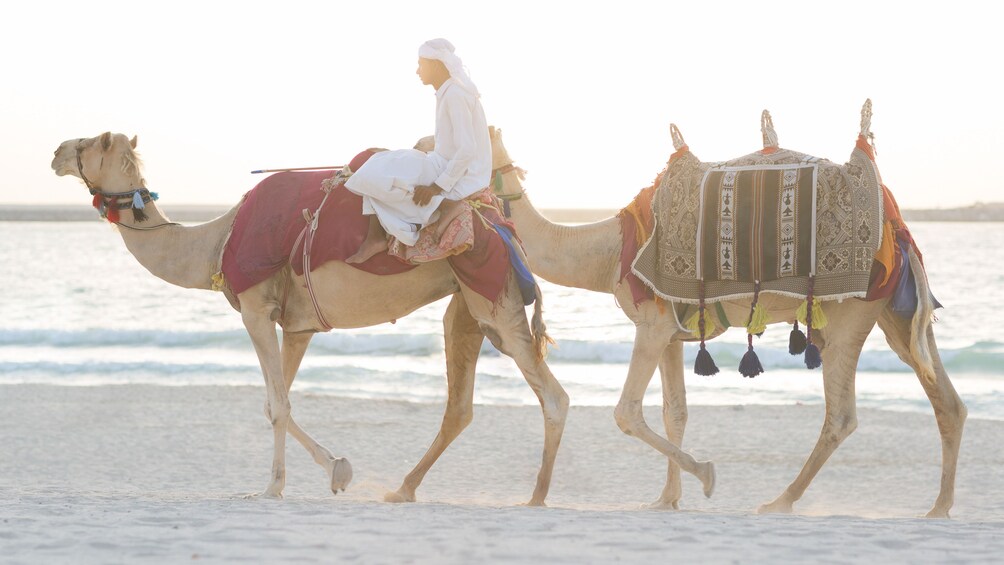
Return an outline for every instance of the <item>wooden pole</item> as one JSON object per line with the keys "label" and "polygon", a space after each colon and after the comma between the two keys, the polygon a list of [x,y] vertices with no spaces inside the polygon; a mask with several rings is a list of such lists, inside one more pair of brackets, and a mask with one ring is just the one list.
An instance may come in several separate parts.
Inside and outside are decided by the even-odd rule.
{"label": "wooden pole", "polygon": [[336,170],[344,168],[343,164],[338,166],[330,166],[308,167],[293,168],[271,169],[255,170],[251,171],[251,174],[256,174],[278,172],[300,171],[323,170]]}

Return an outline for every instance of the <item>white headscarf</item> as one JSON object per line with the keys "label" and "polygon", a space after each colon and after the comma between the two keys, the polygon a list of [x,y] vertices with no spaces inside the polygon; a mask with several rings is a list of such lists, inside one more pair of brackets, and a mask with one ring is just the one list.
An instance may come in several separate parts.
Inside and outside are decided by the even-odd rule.
{"label": "white headscarf", "polygon": [[479,91],[468,75],[461,60],[455,53],[455,48],[451,42],[441,37],[424,42],[419,49],[419,57],[438,60],[444,63],[451,76],[457,84],[477,97],[480,97]]}

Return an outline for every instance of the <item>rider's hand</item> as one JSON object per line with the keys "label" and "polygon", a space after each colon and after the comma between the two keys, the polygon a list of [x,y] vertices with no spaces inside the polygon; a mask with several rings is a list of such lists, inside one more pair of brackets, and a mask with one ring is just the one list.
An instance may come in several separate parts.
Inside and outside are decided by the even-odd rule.
{"label": "rider's hand", "polygon": [[438,185],[434,184],[429,186],[416,186],[413,196],[413,202],[419,206],[423,206],[429,203],[433,197],[442,193],[443,191]]}

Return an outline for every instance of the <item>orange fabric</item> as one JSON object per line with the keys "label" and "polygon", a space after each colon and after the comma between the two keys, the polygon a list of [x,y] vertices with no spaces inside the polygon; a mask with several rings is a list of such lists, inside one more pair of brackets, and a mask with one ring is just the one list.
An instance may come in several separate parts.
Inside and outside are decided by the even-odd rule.
{"label": "orange fabric", "polygon": [[681,156],[689,151],[689,146],[685,145],[679,149],[670,156],[669,161],[670,162]]}
{"label": "orange fabric", "polygon": [[[654,295],[650,289],[641,282],[630,270],[638,251],[650,236],[654,229],[654,216],[652,210],[652,201],[663,177],[660,173],[651,186],[643,189],[639,193],[618,215],[621,225],[622,243],[620,280],[627,280],[632,293],[633,300],[636,305],[644,301],[653,299]],[[665,306],[658,301],[661,310]]]}

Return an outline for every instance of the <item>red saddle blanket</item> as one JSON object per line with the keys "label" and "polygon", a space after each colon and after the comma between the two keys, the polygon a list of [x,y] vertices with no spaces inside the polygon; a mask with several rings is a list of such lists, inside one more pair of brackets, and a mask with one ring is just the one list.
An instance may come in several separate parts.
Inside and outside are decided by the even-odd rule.
{"label": "red saddle blanket", "polygon": [[[303,209],[315,214],[325,196],[320,183],[334,175],[334,170],[277,173],[263,180],[245,196],[235,219],[232,231],[223,250],[222,270],[227,286],[236,295],[269,278],[290,262],[290,256],[301,232],[306,225]],[[313,240],[310,265],[313,270],[331,260],[344,260],[357,251],[367,232],[368,218],[362,214],[362,197],[349,191],[341,184],[334,188],[320,212],[318,227]],[[475,221],[474,243],[467,251],[447,258],[459,280],[494,303],[498,300],[506,284],[510,266],[507,248],[495,230]],[[354,267],[376,275],[400,274],[416,266],[382,252]],[[489,222],[512,227],[492,208],[482,208],[482,214]],[[302,242],[290,266],[297,275],[303,275],[303,262],[298,259],[302,253]],[[367,151],[353,161],[355,170],[367,156]]]}

